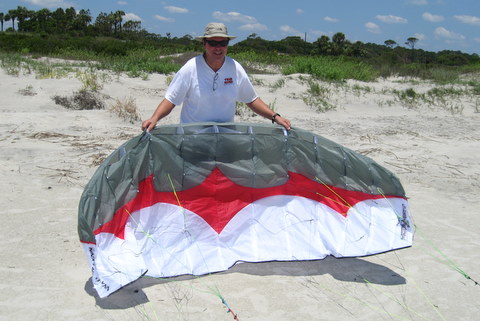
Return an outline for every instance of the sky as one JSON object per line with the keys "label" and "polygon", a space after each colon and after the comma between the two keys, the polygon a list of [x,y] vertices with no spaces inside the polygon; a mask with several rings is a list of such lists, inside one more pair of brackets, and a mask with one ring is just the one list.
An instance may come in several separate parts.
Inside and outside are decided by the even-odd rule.
{"label": "sky", "polygon": [[188,34],[194,36],[202,35],[205,25],[210,22],[222,22],[226,24],[231,35],[237,36],[236,41],[241,41],[253,34],[268,40],[280,40],[288,36],[301,36],[311,43],[323,35],[332,36],[338,32],[344,33],[347,39],[352,42],[358,41],[384,44],[385,40],[393,40],[403,47],[408,38],[413,37],[419,39],[414,48],[437,52],[443,50],[458,50],[463,52],[480,54],[480,0],[290,0],[263,1],[259,0],[189,0],[156,1],[152,0],[19,0],[1,0],[0,5],[0,13],[22,6],[32,10],[74,7],[77,11],[81,9],[89,9],[94,19],[100,12],[110,13],[119,10],[126,12],[125,20],[139,20],[147,31],[165,36],[168,32],[172,37],[181,37]]}

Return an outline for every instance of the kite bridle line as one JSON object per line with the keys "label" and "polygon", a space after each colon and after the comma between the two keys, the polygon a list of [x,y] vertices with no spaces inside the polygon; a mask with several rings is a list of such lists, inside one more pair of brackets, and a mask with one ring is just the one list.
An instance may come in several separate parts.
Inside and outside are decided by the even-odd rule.
{"label": "kite bridle line", "polygon": [[[361,215],[363,214],[355,208],[329,186],[320,179],[319,177],[314,178],[323,185],[341,201],[336,200],[330,197],[317,192],[317,195],[321,196],[327,199],[340,205],[345,205],[358,214]],[[388,203],[391,209],[396,215],[400,225],[402,229],[402,239],[406,230],[406,229],[410,228],[410,225],[405,214],[405,207],[404,212],[400,216],[396,211],[396,210],[389,200],[380,188],[377,189],[379,193]],[[376,286],[375,288],[390,299],[396,302],[406,310],[412,312],[423,319],[426,319],[414,310],[403,304],[397,299],[393,295],[381,290]],[[418,286],[416,282],[414,282],[417,289],[427,301],[436,313],[440,316],[442,320],[446,320],[445,319],[436,307],[424,292]],[[456,266],[452,261],[447,258],[454,266],[454,269],[464,275],[467,279],[471,279],[468,275]],[[374,285],[374,284],[365,278],[362,277],[363,281],[368,285]],[[478,285],[479,282],[474,281]],[[409,218],[412,220],[414,219],[411,217]],[[415,228],[417,226],[414,224]],[[370,304],[365,304],[368,306]],[[441,252],[437,249],[441,254]]]}
{"label": "kite bridle line", "polygon": [[[193,276],[193,278],[201,282],[209,291],[202,290],[191,285],[189,286],[190,288],[203,293],[212,294],[218,297],[221,301],[223,305],[227,308],[227,312],[232,314],[234,320],[240,321],[238,317],[230,307],[218,288],[218,285],[213,288],[207,284],[198,276]],[[140,224],[126,208],[125,211],[129,216],[132,221],[136,226],[137,231],[142,233],[150,240],[155,244],[159,245],[152,236],[149,232],[142,228]],[[172,258],[176,259],[177,262],[184,264],[173,256],[173,254],[169,253]],[[177,302],[175,302],[176,307],[178,312],[179,310]],[[175,280],[168,280],[168,282],[178,282]],[[177,199],[179,202],[176,192],[174,192]],[[209,273],[206,275],[210,275],[213,273]]]}
{"label": "kite bridle line", "polygon": [[[225,306],[227,309],[227,313],[231,313],[234,319],[235,320],[239,321],[238,317],[229,306],[225,299],[216,285],[214,291],[211,287],[207,286],[212,292],[209,292],[217,296]],[[167,174],[170,183],[174,194],[176,198],[178,204],[183,210],[183,207],[181,203],[172,180],[170,174]],[[186,231],[186,224],[185,213],[184,215],[184,227]],[[202,254],[202,258],[204,262],[204,264],[208,266],[206,261]]]}
{"label": "kite bridle line", "polygon": [[[231,313],[234,320],[239,320],[238,316],[234,312],[230,307],[225,299],[216,285],[214,288],[204,283],[204,281],[198,277],[194,277],[202,282],[209,291],[205,291],[199,288],[196,288],[190,285],[190,288],[194,289],[200,292],[212,294],[218,297],[227,309],[227,313]],[[318,193],[317,194],[330,200],[331,201],[341,205],[346,205],[351,209],[353,208],[356,212],[360,212],[349,204],[349,203],[330,187],[326,184],[322,182],[340,201],[334,199],[328,196]],[[423,317],[414,310],[403,304],[391,294],[385,292],[375,287],[374,288],[378,291],[386,296],[391,300],[402,306],[405,310],[410,311],[423,319],[426,319]],[[388,312],[380,309],[352,295],[355,300],[375,310],[384,312],[391,316],[393,316]],[[168,178],[172,187],[174,194],[179,206],[183,208],[170,176],[168,174]],[[156,244],[157,244],[148,231],[140,231],[145,234],[147,238],[151,239]],[[134,218],[128,210],[126,210],[134,223],[140,228],[140,225]],[[423,291],[419,290],[429,303],[432,306],[434,306]],[[453,268],[463,274],[468,279],[472,279],[468,276],[462,270],[458,268]],[[362,278],[367,285],[374,285],[365,278]],[[444,320],[446,319],[439,314],[438,309],[435,309],[436,313]],[[393,315],[396,318],[403,319],[401,316]],[[398,219],[404,218],[397,214]],[[388,202],[388,198],[382,194],[382,195]],[[447,257],[437,249],[445,258]],[[175,257],[172,254],[171,257]],[[479,284],[474,281],[477,285]],[[321,182],[318,178],[317,180]],[[392,205],[390,206],[394,209]]]}
{"label": "kite bridle line", "polygon": [[[230,307],[225,299],[216,285],[213,288],[205,283],[201,278],[194,276],[194,278],[201,281],[209,291],[202,290],[191,285],[189,287],[200,292],[212,294],[218,297],[227,309],[227,313],[229,313],[233,316],[233,320],[239,321],[238,317]],[[380,311],[398,319],[405,319],[404,317],[390,313],[371,304],[353,295],[343,294],[343,296],[349,296],[358,302],[376,311]],[[406,310],[411,312],[423,319],[426,319],[414,310],[403,304],[396,298],[393,295],[381,290],[377,287],[373,288],[383,294]],[[318,193],[317,194],[341,205],[346,205],[350,208],[354,208],[358,212],[359,212],[337,193],[327,185],[322,182],[327,188],[341,200],[341,202],[325,195]],[[157,243],[149,232],[143,229],[139,229],[140,232],[144,233],[147,238],[151,240],[156,244]],[[180,207],[182,207],[180,200],[171,180],[170,176],[168,177],[172,185],[173,192]],[[136,224],[137,228],[141,225],[126,208],[125,210],[134,223]],[[430,304],[434,306],[421,289],[420,291]],[[362,278],[367,285],[374,285],[365,278]],[[177,305],[176,303],[177,311],[181,312]],[[443,320],[446,319],[440,315]],[[438,313],[439,313],[437,309],[434,310]],[[170,256],[174,259],[174,255]],[[178,282],[174,280],[171,282]],[[387,200],[389,199],[384,196]]]}
{"label": "kite bridle line", "polygon": [[[429,319],[423,316],[418,312],[409,307],[405,304],[401,302],[393,295],[392,294],[385,291],[381,290],[379,286],[371,282],[367,279],[366,278],[362,278],[362,279],[365,283],[366,284],[372,287],[391,300],[395,302],[399,305],[406,310],[411,312],[422,319],[426,320],[430,320]],[[417,289],[424,297],[430,305],[439,316],[442,320],[446,320],[444,316],[440,313],[438,308],[434,305],[426,294],[420,289],[416,283],[417,282],[414,282]]]}
{"label": "kite bridle line", "polygon": [[[394,313],[390,313],[383,308],[378,307],[373,304],[366,301],[353,294],[342,292],[337,289],[333,289],[333,288],[320,283],[316,281],[312,281],[308,280],[307,282],[313,284],[318,287],[342,298],[351,300],[356,302],[372,310],[380,313],[385,314],[392,318],[400,320],[412,320],[409,318],[407,318]],[[347,309],[341,305],[344,309]],[[338,301],[337,299],[333,301]]]}
{"label": "kite bridle line", "polygon": [[[203,279],[198,276],[193,276],[193,278],[201,282],[209,291],[202,290],[191,285],[189,287],[197,291],[217,296],[221,301],[223,305],[227,308],[227,313],[229,313],[233,316],[233,320],[240,321],[237,314],[231,309],[226,300],[219,290],[217,284],[213,287],[207,284]],[[145,235],[147,239],[151,240],[154,244],[160,246],[146,229],[142,228],[140,224],[126,208],[124,209],[132,221],[136,225],[135,227],[137,230]],[[168,179],[170,183],[175,197],[179,207],[184,209],[182,205],[179,197],[172,180],[169,174],[167,174]],[[168,253],[170,257],[174,259],[179,263],[185,266],[185,264],[176,258],[172,253]],[[208,267],[207,263],[200,250],[204,264]],[[184,218],[184,231],[187,232],[186,225],[186,221]],[[178,304],[176,302],[176,307],[179,312]],[[177,282],[176,280],[172,280],[169,282]],[[207,273],[207,275],[211,275],[213,273]]]}
{"label": "kite bridle line", "polygon": [[[409,273],[408,272],[403,265],[399,258],[397,253],[394,253],[395,257],[397,258],[398,262],[401,266],[402,267],[398,267],[407,274],[408,278],[409,281],[413,282],[413,284],[418,292],[422,295],[431,307],[441,319],[445,321],[446,319],[441,313],[439,309],[419,286],[415,280],[414,278],[410,277]],[[362,278],[364,282],[368,284],[372,284],[373,285],[374,284],[365,278]],[[384,260],[379,259],[379,256],[374,256],[378,259],[384,263],[386,263],[392,265],[392,263],[383,261]],[[418,315],[415,311],[409,308],[405,305],[406,310],[411,310],[411,311]],[[396,301],[396,302],[400,304],[400,301],[395,298],[392,299]],[[378,290],[382,292],[379,288]]]}
{"label": "kite bridle line", "polygon": [[[340,205],[348,207],[349,211],[353,211],[358,215],[367,219],[369,218],[363,213],[353,206],[344,198],[334,190],[334,189],[319,178],[315,176],[315,180],[327,188],[333,195],[340,200],[337,200],[333,198],[323,194],[315,191],[316,194],[328,200]],[[410,227],[407,219],[397,213],[396,210],[385,195],[381,194],[388,202],[390,208],[397,217],[399,222],[404,221],[407,223],[402,224],[402,239],[404,239],[404,234],[406,232],[406,228]],[[386,229],[382,226],[386,231],[395,235],[397,232],[390,229]],[[374,225],[376,223],[370,222],[370,224]],[[405,227],[405,232],[404,232],[403,228]],[[380,193],[382,191],[379,189]]]}
{"label": "kite bridle line", "polygon": [[461,274],[464,278],[473,282],[475,286],[480,286],[480,283],[475,279],[474,279],[462,269],[451,259],[442,251],[440,250],[438,246],[436,246],[432,240],[423,235],[422,231],[421,230],[418,226],[416,226],[416,230],[419,235],[433,250],[439,254],[441,258],[439,258],[435,256],[430,253],[428,253],[431,257],[435,259],[439,262],[444,264],[451,268],[453,270]]}
{"label": "kite bridle line", "polygon": [[[444,259],[444,263],[440,260],[438,261],[448,266],[455,271],[459,273],[468,280],[472,281],[475,285],[480,286],[479,282],[472,278],[451,259],[439,249],[439,247],[435,245],[433,241],[425,236],[423,234],[420,228],[414,223],[416,234],[420,236],[428,245]],[[381,189],[377,189],[381,194],[387,201],[388,199],[383,193]],[[399,219],[399,223],[404,220],[403,216],[397,215]],[[431,256],[436,259],[436,257],[430,253],[427,253]],[[394,210],[393,206],[390,207]]]}

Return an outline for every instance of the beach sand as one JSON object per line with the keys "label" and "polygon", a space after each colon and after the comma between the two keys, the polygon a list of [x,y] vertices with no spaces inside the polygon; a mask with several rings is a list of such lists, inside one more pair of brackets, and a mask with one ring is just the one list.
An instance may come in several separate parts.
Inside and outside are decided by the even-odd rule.
{"label": "beach sand", "polygon": [[[140,134],[140,121],[130,123],[106,110],[70,110],[55,104],[53,95],[69,96],[83,85],[73,74],[57,79],[38,79],[32,74],[9,75],[0,69],[0,207],[2,211],[0,229],[0,320],[234,320],[226,305],[242,320],[480,320],[480,286],[473,281],[480,281],[480,212],[478,207],[480,191],[480,118],[478,97],[458,97],[437,107],[419,103],[409,107],[396,100],[392,91],[412,88],[423,93],[436,85],[397,78],[384,79],[371,83],[350,82],[323,85],[330,90],[329,99],[337,108],[322,114],[301,99],[308,87],[304,75],[252,75],[259,95],[277,111],[292,121],[292,126],[309,130],[368,156],[395,173],[400,179],[407,193],[417,230],[413,247],[369,257],[319,260],[306,262],[276,262],[239,264],[225,272],[197,278],[182,277],[166,281],[143,279],[102,300],[97,298],[91,287],[91,273],[77,234],[77,208],[81,193],[101,160],[126,140]],[[110,73],[103,81],[102,93],[108,107],[116,99],[134,98],[142,119],[149,117],[161,99],[167,86],[167,75],[151,75],[145,80]],[[160,123],[171,124],[179,122],[179,107]],[[269,123],[267,119],[256,117],[238,117],[237,121]]]}

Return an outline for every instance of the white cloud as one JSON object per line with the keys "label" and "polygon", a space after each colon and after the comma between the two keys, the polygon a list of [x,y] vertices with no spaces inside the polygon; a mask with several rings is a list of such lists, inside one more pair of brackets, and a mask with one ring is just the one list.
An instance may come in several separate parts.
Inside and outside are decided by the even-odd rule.
{"label": "white cloud", "polygon": [[428,5],[428,1],[426,0],[408,0],[407,2],[408,4],[419,5]]}
{"label": "white cloud", "polygon": [[372,22],[367,22],[365,25],[365,26],[370,33],[379,34],[381,33],[381,31],[380,27],[376,24]]}
{"label": "white cloud", "polygon": [[401,17],[390,15],[377,15],[376,18],[381,21],[385,23],[406,23],[409,21],[406,19]]}
{"label": "white cloud", "polygon": [[142,19],[137,15],[133,13],[127,13],[121,18],[125,21],[142,21]]}
{"label": "white cloud", "polygon": [[239,27],[238,29],[244,31],[265,31],[269,29],[264,25],[259,23],[253,23],[251,24],[246,24]]}
{"label": "white cloud", "polygon": [[450,40],[465,40],[465,36],[462,35],[454,32],[450,31],[443,27],[439,27],[435,29],[434,34],[437,38],[442,38]]}
{"label": "white cloud", "polygon": [[428,1],[426,0],[410,0],[408,1],[410,4],[417,5],[428,5]]}
{"label": "white cloud", "polygon": [[426,38],[425,34],[419,33],[415,33],[414,36],[416,38],[420,41],[425,40]]}
{"label": "white cloud", "polygon": [[63,0],[24,0],[24,2],[30,3],[37,6],[49,8],[68,7],[74,6],[72,4],[67,2]]}
{"label": "white cloud", "polygon": [[241,14],[237,12],[230,12],[224,13],[219,11],[215,11],[212,15],[214,18],[224,22],[239,22],[247,24],[253,24],[257,23],[257,20],[253,17]]}
{"label": "white cloud", "polygon": [[153,17],[157,20],[164,22],[175,22],[175,19],[162,16],[158,15],[156,15]]}
{"label": "white cloud", "polygon": [[477,37],[473,39],[474,41],[480,43],[480,37]]}
{"label": "white cloud", "polygon": [[444,17],[439,15],[434,15],[428,12],[424,12],[426,13],[423,13],[422,17],[425,21],[434,22],[439,22],[444,21]]}
{"label": "white cloud", "polygon": [[188,9],[179,7],[171,6],[165,6],[164,9],[171,13],[188,13],[189,11]]}
{"label": "white cloud", "polygon": [[297,35],[302,34],[299,31],[292,27],[287,25],[284,25],[280,27],[280,29],[284,34],[293,35]]}
{"label": "white cloud", "polygon": [[455,15],[454,18],[463,23],[473,25],[480,25],[480,18],[475,16],[463,15]]}
{"label": "white cloud", "polygon": [[309,32],[308,35],[314,37],[316,39],[322,36],[323,35],[327,35],[327,33],[319,30],[313,30]]}
{"label": "white cloud", "polygon": [[338,19],[327,16],[322,20],[329,22],[333,22],[335,23],[340,21]]}
{"label": "white cloud", "polygon": [[296,9],[296,13],[299,15],[303,14],[304,12],[304,10],[302,9]]}
{"label": "white cloud", "polygon": [[117,1],[117,4],[120,5],[126,5],[129,4],[125,1]]}

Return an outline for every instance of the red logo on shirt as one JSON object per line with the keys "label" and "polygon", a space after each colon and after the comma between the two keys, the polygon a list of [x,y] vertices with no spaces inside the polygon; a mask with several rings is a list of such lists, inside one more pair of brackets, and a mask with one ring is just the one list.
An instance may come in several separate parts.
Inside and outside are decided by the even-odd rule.
{"label": "red logo on shirt", "polygon": [[224,84],[233,84],[233,78],[225,78],[224,80]]}

